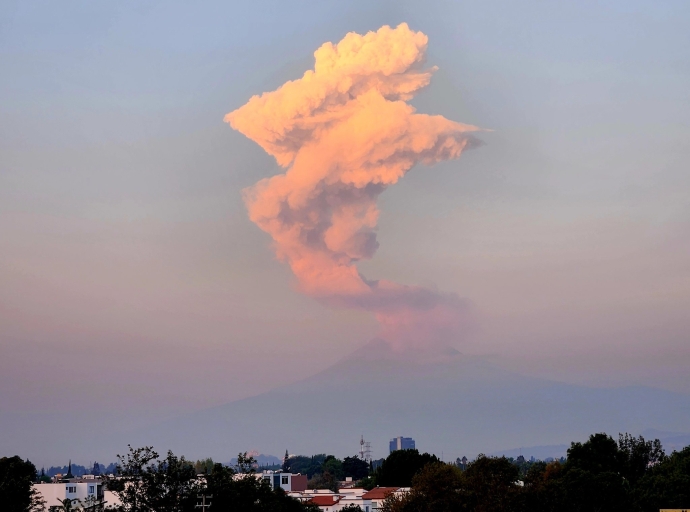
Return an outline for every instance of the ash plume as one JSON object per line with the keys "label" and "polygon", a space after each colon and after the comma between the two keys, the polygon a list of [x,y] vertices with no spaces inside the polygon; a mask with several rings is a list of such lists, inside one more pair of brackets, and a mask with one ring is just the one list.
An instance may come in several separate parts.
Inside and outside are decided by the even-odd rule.
{"label": "ash plume", "polygon": [[481,129],[434,115],[419,114],[406,102],[429,83],[435,68],[423,68],[428,39],[422,32],[415,32],[404,23],[395,28],[385,26],[364,35],[349,33],[337,44],[326,42],[314,53],[316,65],[297,80],[289,81],[276,90],[252,97],[246,104],[225,116],[224,120],[273,156],[286,172],[262,180],[243,191],[250,219],[273,238],[276,255],[291,266],[302,292],[334,306],[357,308],[374,313],[381,326],[380,336],[397,346],[422,346],[457,336],[466,318],[467,303],[456,295],[382,280],[367,280],[359,273],[355,262],[372,257],[378,247],[375,231],[378,219],[377,198],[387,187],[394,184],[418,163],[430,164],[459,157],[464,150],[480,144],[471,134]]}

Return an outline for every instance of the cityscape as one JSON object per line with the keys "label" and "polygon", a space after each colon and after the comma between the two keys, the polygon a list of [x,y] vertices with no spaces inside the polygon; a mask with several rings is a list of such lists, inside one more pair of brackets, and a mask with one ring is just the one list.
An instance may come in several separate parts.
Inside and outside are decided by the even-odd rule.
{"label": "cityscape", "polygon": [[687,512],[690,508],[690,83],[690,3],[684,1],[398,0],[178,1],[8,0],[0,5],[0,397],[0,512]]}

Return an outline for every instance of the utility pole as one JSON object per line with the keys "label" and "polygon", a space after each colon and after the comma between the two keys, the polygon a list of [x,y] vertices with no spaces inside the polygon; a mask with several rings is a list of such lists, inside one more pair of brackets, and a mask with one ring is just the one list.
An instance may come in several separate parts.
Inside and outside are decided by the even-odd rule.
{"label": "utility pole", "polygon": [[197,495],[197,498],[202,500],[201,504],[197,504],[194,508],[200,508],[202,512],[206,512],[207,508],[211,507],[211,501],[207,502],[206,500],[208,497],[209,501],[214,496],[212,495]]}

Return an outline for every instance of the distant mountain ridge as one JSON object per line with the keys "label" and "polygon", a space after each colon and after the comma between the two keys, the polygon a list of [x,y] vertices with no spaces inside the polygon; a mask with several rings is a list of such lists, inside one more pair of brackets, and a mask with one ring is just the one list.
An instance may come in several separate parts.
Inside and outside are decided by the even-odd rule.
{"label": "distant mountain ridge", "polygon": [[[538,446],[532,446],[496,451],[488,454],[494,456],[503,456],[515,458],[521,455],[528,459],[532,457],[539,460],[544,460],[548,458],[556,459],[567,456],[567,449],[571,446],[568,444],[558,444],[560,445]],[[661,431],[654,429],[647,429],[641,433],[632,433],[633,436],[641,435],[647,440],[659,439],[666,453],[669,454],[675,451],[679,451],[690,445],[690,434],[685,433],[669,432]],[[615,439],[615,433],[611,433]]]}
{"label": "distant mountain ridge", "polygon": [[255,396],[181,417],[129,435],[118,443],[147,444],[185,454],[190,458],[210,456],[222,460],[253,447],[265,453],[331,453],[341,456],[356,454],[360,434],[371,441],[376,459],[388,454],[388,439],[400,435],[415,437],[418,449],[452,457],[495,452],[506,446],[551,446],[585,438],[591,433],[604,431],[615,436],[620,432],[638,433],[651,429],[680,432],[690,426],[690,396],[641,386],[609,389],[590,388],[523,376],[498,367],[479,357],[463,355],[451,349],[441,348],[423,354],[397,350],[380,340],[375,340],[337,364],[304,380]]}

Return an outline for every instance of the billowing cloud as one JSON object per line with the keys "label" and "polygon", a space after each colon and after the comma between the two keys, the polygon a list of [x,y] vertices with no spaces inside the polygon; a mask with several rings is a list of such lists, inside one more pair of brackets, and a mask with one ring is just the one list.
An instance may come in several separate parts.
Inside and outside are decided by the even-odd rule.
{"label": "billowing cloud", "polygon": [[399,343],[425,343],[451,335],[461,325],[466,305],[459,297],[422,288],[366,279],[357,271],[356,262],[373,256],[378,246],[375,233],[379,212],[376,205],[377,198],[387,187],[394,184],[418,163],[430,165],[440,161],[456,158],[466,149],[479,144],[471,134],[480,128],[451,121],[441,116],[419,114],[407,102],[422,88],[428,85],[435,69],[423,67],[428,37],[402,24],[395,28],[386,26],[364,35],[349,32],[337,45],[327,42],[315,52],[315,66],[299,79],[287,82],[277,90],[253,97],[243,106],[225,116],[225,121],[270,153],[287,172],[260,181],[243,192],[251,220],[272,236],[278,257],[289,264],[303,292],[331,304],[373,311],[382,326],[382,336]]}

